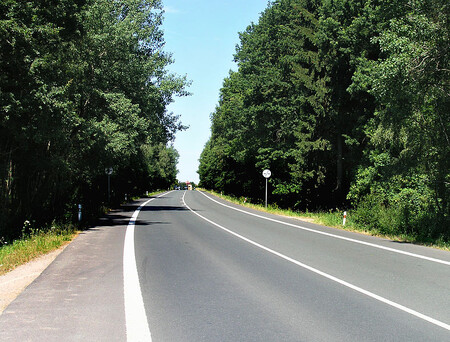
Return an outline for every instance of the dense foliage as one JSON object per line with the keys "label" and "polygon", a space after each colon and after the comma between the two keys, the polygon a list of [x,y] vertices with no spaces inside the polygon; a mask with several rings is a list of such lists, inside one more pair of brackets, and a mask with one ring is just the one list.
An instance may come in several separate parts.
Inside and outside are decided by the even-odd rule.
{"label": "dense foliage", "polygon": [[25,220],[35,220],[38,225],[54,219],[72,219],[76,211],[76,203],[83,203],[85,213],[94,213],[107,198],[107,183],[106,168],[114,168],[111,177],[112,200],[121,200],[125,194],[141,193],[145,190],[168,187],[176,181],[177,152],[170,144],[176,131],[183,128],[178,117],[165,111],[174,96],[185,96],[186,79],[167,73],[166,66],[172,62],[170,54],[163,51],[164,43],[161,25],[163,11],[159,0],[62,0],[36,1],[4,0],[0,4],[0,236],[10,238],[16,236]]}
{"label": "dense foliage", "polygon": [[199,170],[201,186],[257,200],[263,198],[264,182],[261,172],[267,167],[273,172],[270,180],[271,200],[281,206],[305,210],[353,207],[355,220],[388,233],[406,233],[426,238],[450,238],[450,88],[450,65],[449,61],[450,39],[449,2],[442,0],[411,1],[407,0],[277,0],[270,3],[256,24],[251,24],[240,36],[241,41],[234,56],[239,68],[225,79],[218,104],[212,115],[211,137],[201,154]]}

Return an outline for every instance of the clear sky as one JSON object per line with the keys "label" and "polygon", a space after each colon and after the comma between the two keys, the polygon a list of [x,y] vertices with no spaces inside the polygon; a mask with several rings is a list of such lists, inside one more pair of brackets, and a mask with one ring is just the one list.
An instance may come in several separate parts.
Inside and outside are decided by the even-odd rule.
{"label": "clear sky", "polygon": [[175,61],[168,69],[179,75],[186,75],[192,83],[188,90],[194,95],[188,97],[178,98],[168,108],[169,112],[180,114],[182,123],[191,127],[186,131],[177,133],[174,145],[180,155],[178,167],[178,180],[198,183],[199,179],[198,171],[198,160],[205,144],[210,136],[210,115],[214,110],[218,102],[220,89],[224,79],[228,76],[229,70],[237,70],[236,66],[233,60],[236,45],[239,44],[239,32],[243,32],[251,22],[257,22],[261,13],[268,5],[268,0],[162,0],[165,10],[163,28],[166,45],[164,50],[172,53]]}

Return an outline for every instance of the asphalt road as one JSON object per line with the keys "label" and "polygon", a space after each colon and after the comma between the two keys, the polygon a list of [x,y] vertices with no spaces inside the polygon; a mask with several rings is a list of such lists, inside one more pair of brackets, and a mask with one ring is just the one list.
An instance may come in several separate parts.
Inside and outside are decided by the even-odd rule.
{"label": "asphalt road", "polygon": [[83,234],[72,243],[39,278],[0,315],[0,341],[9,341],[131,341],[288,341],[450,341],[450,253],[347,232],[241,208],[197,191],[174,191],[150,201],[136,212],[144,200],[111,215],[99,226]]}

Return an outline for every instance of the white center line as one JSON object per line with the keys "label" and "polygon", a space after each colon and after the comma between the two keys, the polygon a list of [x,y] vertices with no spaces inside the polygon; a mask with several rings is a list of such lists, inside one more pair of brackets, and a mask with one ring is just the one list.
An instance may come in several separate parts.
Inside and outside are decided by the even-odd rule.
{"label": "white center line", "polygon": [[298,225],[267,217],[253,213],[224,204],[214,199],[207,195],[202,192],[199,192],[203,195],[212,201],[222,206],[253,216],[280,224],[311,232],[335,238],[376,248],[385,250],[396,253],[405,255],[438,263],[450,266],[450,261],[447,261],[409,252],[404,251],[371,243],[338,235],[324,232]]}
{"label": "white center line", "polygon": [[227,228],[212,221],[193,210],[185,203],[185,192],[182,199],[184,204],[191,212],[213,225],[255,246],[292,263],[308,270],[326,278],[349,288],[386,304],[424,320],[435,325],[450,331],[450,325],[423,314],[414,310],[397,303],[378,295],[354,285],[336,277],[312,267],[280,253],[256,242],[234,232]]}

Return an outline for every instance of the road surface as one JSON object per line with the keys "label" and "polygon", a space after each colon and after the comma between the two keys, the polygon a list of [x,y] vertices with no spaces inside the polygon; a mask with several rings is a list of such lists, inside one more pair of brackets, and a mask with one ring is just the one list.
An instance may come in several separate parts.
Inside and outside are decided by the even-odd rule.
{"label": "road surface", "polygon": [[139,201],[106,217],[102,224],[80,235],[0,316],[0,341],[6,341],[151,341],[450,341],[450,253],[324,227],[293,219],[266,214],[237,206],[198,191],[172,191],[159,197]]}

